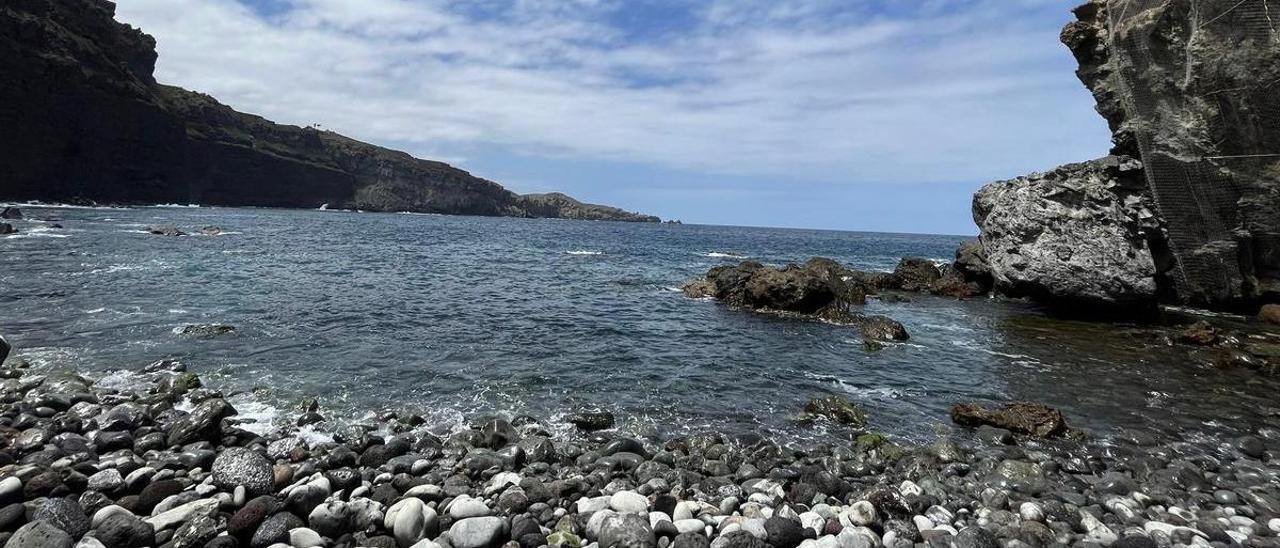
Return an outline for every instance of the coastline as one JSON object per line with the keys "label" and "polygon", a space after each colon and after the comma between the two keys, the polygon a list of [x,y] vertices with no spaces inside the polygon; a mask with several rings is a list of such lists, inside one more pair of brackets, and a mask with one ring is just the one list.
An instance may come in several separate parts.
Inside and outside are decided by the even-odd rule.
{"label": "coastline", "polygon": [[7,447],[0,452],[0,535],[8,547],[77,546],[383,546],[387,547],[612,546],[908,547],[1175,546],[1280,546],[1280,469],[1273,458],[1280,430],[1271,428],[1227,446],[1138,438],[1123,443],[1026,437],[988,426],[922,446],[900,445],[885,436],[850,430],[845,442],[786,447],[756,436],[703,432],[686,436],[632,438],[615,431],[613,415],[586,413],[566,419],[577,427],[564,432],[535,417],[468,416],[466,429],[438,435],[419,416],[384,413],[369,421],[328,432],[323,409],[313,404],[300,409],[294,427],[261,435],[248,432],[222,394],[177,362],[165,360],[142,368],[129,384],[94,382],[72,374],[34,375],[17,356],[4,364],[0,393],[8,409],[0,418]]}

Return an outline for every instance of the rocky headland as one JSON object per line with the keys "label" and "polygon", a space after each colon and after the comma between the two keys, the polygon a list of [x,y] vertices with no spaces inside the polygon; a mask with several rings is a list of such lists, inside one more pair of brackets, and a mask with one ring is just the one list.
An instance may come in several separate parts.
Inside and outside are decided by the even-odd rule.
{"label": "rocky headland", "polygon": [[156,83],[153,74],[157,56],[153,37],[114,20],[115,3],[104,0],[12,0],[0,5],[0,60],[6,74],[0,88],[0,173],[5,173],[0,200],[120,204],[188,204],[301,208],[329,207],[361,210],[657,222],[659,218],[577,201],[562,195],[518,195],[495,183],[449,165],[360,142],[329,131],[278,124],[231,109],[210,96]]}
{"label": "rocky headland", "polygon": [[1168,0],[1154,1],[1093,0],[1075,9],[1076,20],[1063,29],[1062,39],[1079,61],[1078,76],[1095,97],[1098,110],[1113,131],[1113,157],[990,185],[975,196],[973,211],[998,292],[1033,298],[1062,308],[1114,312],[1152,309],[1159,304],[1185,304],[1254,314],[1260,305],[1279,300],[1280,260],[1280,105],[1275,87],[1280,80],[1280,55],[1275,24],[1265,2]]}

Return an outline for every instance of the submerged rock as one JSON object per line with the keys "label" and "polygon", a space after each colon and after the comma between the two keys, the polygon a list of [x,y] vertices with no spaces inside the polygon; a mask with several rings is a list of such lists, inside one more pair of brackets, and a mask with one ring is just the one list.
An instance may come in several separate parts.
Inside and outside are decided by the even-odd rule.
{"label": "submerged rock", "polygon": [[1272,304],[1262,306],[1257,317],[1259,321],[1265,324],[1276,325],[1280,325],[1280,305]]}
{"label": "submerged rock", "polygon": [[187,234],[176,227],[168,226],[156,226],[148,229],[148,232],[153,235],[168,236],[184,236]]}
{"label": "submerged rock", "polygon": [[829,396],[829,397],[812,400],[805,405],[804,410],[805,416],[810,419],[820,417],[842,425],[857,427],[864,427],[867,422],[865,412],[857,404],[842,396]]}
{"label": "submerged rock", "polygon": [[201,228],[200,233],[206,236],[216,236],[222,234],[223,230],[219,227],[215,226],[208,226]]}
{"label": "submerged rock", "polygon": [[220,324],[201,324],[197,325],[187,325],[180,328],[178,332],[183,335],[202,337],[212,337],[230,334],[236,332],[236,327],[230,325]]}
{"label": "submerged rock", "polygon": [[20,209],[13,207],[5,207],[0,212],[0,219],[11,220],[22,220],[24,217]]}
{"label": "submerged rock", "polygon": [[11,224],[5,223],[0,223],[0,235],[6,235],[15,234],[18,232]]}
{"label": "submerged rock", "polygon": [[589,432],[612,428],[615,423],[615,419],[612,413],[606,412],[582,412],[570,416],[567,421],[582,430]]}
{"label": "submerged rock", "polygon": [[1209,346],[1215,344],[1220,339],[1217,330],[1210,324],[1206,321],[1201,320],[1185,328],[1178,334],[1178,341],[1187,344],[1201,346]]}
{"label": "submerged rock", "polygon": [[1068,431],[1064,417],[1058,410],[1039,404],[1023,402],[1014,402],[995,409],[985,408],[972,404],[956,404],[951,411],[952,420],[959,425],[974,428],[985,425],[1003,429],[1018,433],[1042,437],[1051,437],[1063,435]]}
{"label": "submerged rock", "polygon": [[857,319],[857,323],[862,331],[864,339],[870,341],[904,341],[910,338],[909,334],[903,324],[884,316],[870,316]]}

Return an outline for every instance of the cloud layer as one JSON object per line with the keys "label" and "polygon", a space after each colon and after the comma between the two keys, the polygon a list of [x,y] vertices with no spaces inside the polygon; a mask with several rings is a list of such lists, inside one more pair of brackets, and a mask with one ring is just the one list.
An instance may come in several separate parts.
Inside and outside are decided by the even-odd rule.
{"label": "cloud layer", "polygon": [[918,183],[987,180],[1103,153],[1107,136],[1055,35],[1071,2],[1043,0],[838,0],[119,0],[119,17],[157,36],[160,51],[159,80],[210,93],[232,106],[287,123],[320,125],[366,140],[407,146],[411,152],[457,160],[473,147],[497,147],[528,156],[648,165],[691,173],[837,183]]}

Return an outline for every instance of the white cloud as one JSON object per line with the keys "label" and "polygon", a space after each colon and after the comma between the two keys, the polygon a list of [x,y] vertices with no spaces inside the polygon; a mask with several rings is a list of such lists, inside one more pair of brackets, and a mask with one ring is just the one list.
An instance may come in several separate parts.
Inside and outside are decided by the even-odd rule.
{"label": "white cloud", "polygon": [[847,182],[923,182],[983,180],[1080,159],[1105,151],[1106,128],[1089,110],[1089,98],[1070,73],[1069,54],[1054,40],[1058,22],[1042,16],[1071,4],[1046,0],[937,0],[892,4],[888,12],[871,2],[721,0],[682,6],[670,0],[668,8],[691,14],[691,23],[678,31],[634,40],[636,30],[612,22],[625,5],[607,0],[485,0],[453,4],[443,0],[291,0],[289,10],[266,17],[233,0],[119,0],[119,17],[155,35],[160,43],[159,80],[208,93],[237,108],[286,123],[322,125],[369,141],[409,143],[419,151],[492,144],[544,156],[628,161],[701,173]]}

